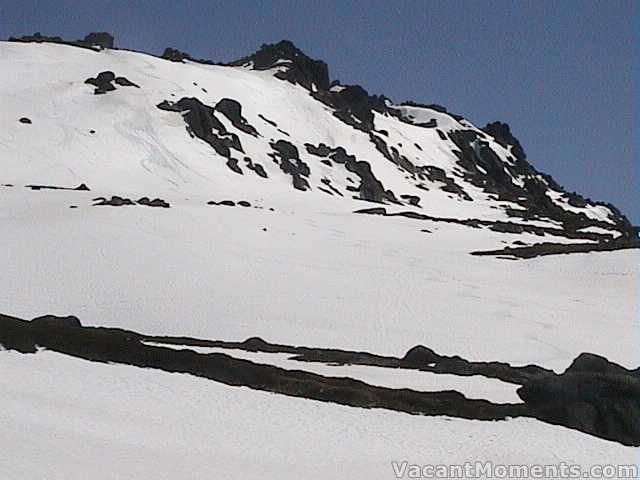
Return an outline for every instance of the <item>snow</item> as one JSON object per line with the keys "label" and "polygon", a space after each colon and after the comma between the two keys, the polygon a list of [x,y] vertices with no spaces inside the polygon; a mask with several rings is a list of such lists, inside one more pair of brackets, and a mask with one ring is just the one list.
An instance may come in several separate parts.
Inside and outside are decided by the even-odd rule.
{"label": "snow", "polygon": [[[344,146],[349,153],[370,162],[377,177],[398,195],[408,194],[420,197],[425,212],[432,215],[509,220],[503,208],[515,205],[492,201],[486,193],[464,181],[457,172],[457,157],[452,153],[456,146],[449,140],[441,140],[435,129],[413,126],[390,116],[375,114],[376,129],[389,131],[388,143],[417,165],[431,165],[443,168],[475,201],[467,202],[440,190],[440,184],[429,185],[430,192],[419,189],[411,179],[377,151],[366,133],[358,131],[334,117],[329,107],[316,100],[302,87],[274,78],[274,70],[256,71],[247,68],[172,62],[136,52],[114,50],[94,51],[62,45],[0,42],[0,97],[3,107],[0,113],[0,155],[3,159],[2,181],[15,184],[38,183],[62,185],[88,184],[93,188],[118,193],[193,196],[215,192],[228,196],[249,190],[267,198],[285,190],[287,196],[297,196],[312,205],[328,198],[318,189],[324,176],[346,194],[342,209],[351,209],[350,193],[346,192],[348,172],[342,167],[328,168],[305,150],[304,143]],[[238,131],[246,155],[262,165],[270,177],[267,181],[246,170],[242,176],[230,171],[221,157],[215,155],[210,146],[189,136],[180,114],[157,110],[156,105],[165,100],[178,100],[183,97],[196,97],[206,104],[215,105],[222,97],[238,100],[249,123],[257,127],[261,136],[256,138]],[[311,166],[311,192],[290,192],[291,178],[267,157],[270,140],[289,140],[297,145],[301,158]],[[110,70],[138,84],[142,88],[118,87],[116,91],[96,96],[84,80],[104,70]],[[394,107],[419,121],[434,118],[438,121],[438,129],[471,128],[481,133],[476,127],[434,110],[415,107]],[[505,163],[511,163],[511,153],[488,136],[486,140]],[[599,206],[589,206],[585,211],[604,215],[608,210]],[[260,113],[278,124],[276,129],[259,119]],[[30,126],[22,125],[17,120],[25,115],[34,121]],[[244,154],[236,153],[242,167]]]}
{"label": "snow", "polygon": [[588,217],[592,219],[610,223],[613,223],[610,217],[611,213],[610,209],[602,205],[588,205],[584,208],[576,207],[570,205],[564,193],[553,190],[548,190],[546,194],[555,204],[568,211],[576,213],[583,213]]}
{"label": "snow", "polygon": [[612,235],[614,239],[618,237],[622,234],[621,233],[615,230],[609,230],[601,227],[595,226],[591,226],[589,227],[585,227],[578,230],[581,232],[592,233],[604,235]]}
{"label": "snow", "polygon": [[[390,132],[385,141],[417,165],[436,165],[462,185],[474,202],[465,202],[433,185],[425,192],[376,150],[366,134],[344,124],[303,88],[272,77],[275,72],[167,61],[135,52],[110,50],[98,52],[61,45],[0,43],[0,312],[27,319],[44,314],[77,315],[85,325],[122,327],[143,333],[239,341],[256,335],[274,343],[360,350],[398,357],[417,344],[476,361],[498,360],[517,365],[536,364],[562,372],[580,352],[594,352],[633,369],[640,364],[637,283],[640,257],[636,250],[555,256],[519,261],[469,255],[471,251],[496,249],[514,242],[570,241],[548,235],[507,234],[441,222],[352,214],[353,210],[377,205],[349,198],[330,197],[316,189],[325,177],[343,191],[354,176],[341,167],[330,168],[305,151],[304,143],[344,146],[349,153],[368,161],[387,190],[420,196],[423,208],[386,206],[389,211],[412,210],[443,217],[514,221],[504,210],[515,205],[496,200],[459,177],[452,143],[431,130],[375,113],[376,129]],[[448,463],[478,458],[511,463],[628,463],[638,451],[580,433],[526,419],[492,422],[420,417],[378,410],[364,410],[229,387],[186,375],[91,363],[48,352],[28,356],[0,351],[0,414],[6,455],[0,463],[0,479],[239,478],[393,478],[391,460]],[[246,169],[242,176],[230,171],[207,143],[190,137],[180,114],[156,109],[158,102],[192,96],[211,106],[226,97],[241,101],[243,116],[260,131],[257,138],[238,132],[246,155],[264,167],[270,177],[264,180]],[[381,385],[425,389],[455,388],[472,397],[515,402],[514,386],[482,377],[460,377],[366,367],[305,364],[303,369],[331,375],[347,375]],[[311,165],[311,191],[301,192],[268,156],[268,142],[280,139],[297,144],[301,159]],[[93,207],[94,196],[160,197],[172,204],[171,209]],[[108,69],[140,85],[97,96],[83,80]],[[439,129],[476,127],[431,110],[402,106],[420,124],[422,115],[437,119]],[[572,207],[555,191],[550,197],[564,208],[608,222],[609,210],[603,206]],[[27,183],[73,187],[87,183],[91,192],[25,189]],[[256,209],[206,206],[207,200],[249,200]],[[260,361],[298,369],[302,366],[285,358],[261,355]],[[491,146],[506,164],[511,153],[489,138]],[[528,224],[558,226],[542,218]],[[277,123],[277,129],[260,119],[259,114]],[[23,116],[33,120],[31,126],[17,122]]]}
{"label": "snow", "polygon": [[520,364],[535,363],[561,371],[581,352],[594,352],[633,368],[638,364],[636,342],[638,255],[637,250],[544,257],[528,261],[514,261],[468,255],[470,251],[494,248],[502,242],[518,238],[531,242],[542,237],[503,234],[481,229],[395,217],[356,215],[333,210],[333,201],[313,212],[293,202],[299,197],[277,198],[241,197],[276,210],[206,206],[201,202],[168,196],[172,209],[91,207],[90,198],[98,192],[31,191],[20,187],[0,188],[0,226],[2,275],[0,279],[0,311],[25,318],[45,314],[76,314],[85,324],[117,326],[151,334],[171,334],[233,341],[258,336],[275,343],[362,350],[398,356],[420,343],[446,355],[460,355],[471,360],[497,360]]}
{"label": "snow", "polygon": [[491,461],[497,464],[558,464],[563,461],[580,465],[635,463],[638,450],[530,419],[517,419],[495,422],[472,421],[442,417],[424,417],[380,410],[365,410],[222,385],[195,377],[125,366],[91,363],[43,350],[33,356],[0,351],[0,422],[3,427],[3,450],[12,452],[0,461],[0,478],[13,479],[81,480],[176,479],[242,478],[247,480],[268,478],[343,479],[395,479],[391,462],[461,464],[467,461]]}

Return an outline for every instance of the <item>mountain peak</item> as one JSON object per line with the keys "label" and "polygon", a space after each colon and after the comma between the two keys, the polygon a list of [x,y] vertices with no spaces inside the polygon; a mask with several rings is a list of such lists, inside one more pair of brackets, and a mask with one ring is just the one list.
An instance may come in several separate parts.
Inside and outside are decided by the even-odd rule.
{"label": "mountain peak", "polygon": [[266,70],[277,67],[284,67],[282,71],[277,74],[278,77],[301,85],[311,90],[328,90],[330,83],[328,66],[324,61],[310,58],[290,41],[285,39],[273,44],[263,44],[258,51],[253,54],[229,63],[233,66],[250,65],[256,70]]}

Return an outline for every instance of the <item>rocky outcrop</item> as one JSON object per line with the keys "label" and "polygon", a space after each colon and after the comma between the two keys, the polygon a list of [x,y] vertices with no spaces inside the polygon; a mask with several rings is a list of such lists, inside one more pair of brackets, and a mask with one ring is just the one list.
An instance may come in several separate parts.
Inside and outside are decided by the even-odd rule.
{"label": "rocky outcrop", "polygon": [[[459,357],[443,356],[424,346],[415,346],[402,358],[381,356],[372,353],[270,344],[259,338],[252,338],[240,343],[169,337],[151,337],[123,329],[84,327],[76,317],[43,316],[30,322],[0,314],[0,347],[27,354],[35,354],[42,348],[87,360],[110,364],[122,364],[177,373],[187,373],[232,386],[242,386],[289,396],[311,399],[362,408],[377,408],[423,415],[438,415],[479,420],[500,420],[517,417],[530,417],[560,425],[630,446],[640,446],[640,370],[628,370],[593,354],[581,354],[561,376],[535,365],[516,367],[501,362],[471,362]],[[289,370],[265,364],[258,364],[221,353],[202,354],[187,348],[165,348],[156,344],[203,346],[294,354],[293,361],[365,365],[389,368],[414,369],[460,375],[481,375],[523,385],[517,390],[524,404],[497,404],[484,400],[472,400],[455,391],[426,392],[379,387],[346,377],[330,377],[299,370]]]}
{"label": "rocky outcrop", "polygon": [[231,149],[244,153],[238,136],[234,133],[228,132],[226,128],[215,115],[215,109],[202,103],[199,99],[192,97],[189,98],[185,97],[176,102],[164,101],[157,105],[158,109],[169,111],[182,113],[183,118],[187,125],[187,130],[189,134],[198,138],[206,142],[220,155],[228,159],[231,157]]}
{"label": "rocky outcrop", "polygon": [[247,157],[243,157],[247,168],[252,171],[257,175],[262,178],[268,178],[268,176],[264,168],[261,164],[253,162],[252,158]]}
{"label": "rocky outcrop", "polygon": [[510,148],[513,155],[511,163],[504,162],[493,150],[488,142],[475,131],[469,129],[449,132],[449,138],[459,149],[452,151],[458,158],[466,180],[488,193],[496,195],[498,199],[520,205],[521,209],[508,209],[507,213],[514,216],[519,216],[529,219],[548,218],[562,223],[565,229],[575,231],[592,226],[610,229],[613,224],[592,219],[584,213],[568,210],[554,202],[548,193],[552,190],[565,196],[570,204],[591,205],[603,205],[610,209],[613,215],[611,219],[615,227],[626,241],[631,244],[636,240],[631,223],[616,209],[607,204],[596,202],[589,202],[575,194],[569,194],[549,176],[539,172],[526,161],[526,157],[519,143],[507,125],[499,122],[495,122],[484,128],[497,135],[496,140]]}
{"label": "rocky outcrop", "polygon": [[440,105],[436,104],[425,104],[412,101],[405,101],[400,104],[402,106],[406,106],[422,108],[433,110],[437,112],[445,114],[449,116],[453,119],[457,121],[465,120],[463,116],[449,112],[446,108]]}
{"label": "rocky outcrop", "polygon": [[493,137],[499,143],[504,147],[511,150],[511,152],[518,160],[526,160],[526,155],[519,141],[512,133],[510,127],[507,123],[496,121],[497,122],[488,123],[482,130]]}
{"label": "rocky outcrop", "polygon": [[246,66],[258,70],[267,70],[278,67],[281,69],[274,75],[278,78],[299,84],[312,91],[325,90],[329,88],[329,74],[327,64],[320,60],[311,59],[300,50],[290,41],[284,40],[274,44],[263,44],[257,52],[228,64],[232,66]]}
{"label": "rocky outcrop", "polygon": [[114,48],[115,41],[113,36],[106,32],[94,32],[90,33],[81,40],[65,40],[58,36],[51,36],[43,35],[39,32],[37,32],[32,35],[28,35],[17,37],[10,37],[8,41],[27,43],[55,43],[91,49],[110,49]]}
{"label": "rocky outcrop", "polygon": [[107,49],[113,49],[115,41],[113,36],[109,33],[105,32],[92,32],[86,36],[82,41],[82,43],[92,46],[96,46]]}
{"label": "rocky outcrop", "polygon": [[184,62],[184,60],[191,60],[191,56],[187,53],[179,51],[179,50],[167,47],[161,56],[161,58],[175,62]]}
{"label": "rocky outcrop", "polygon": [[640,375],[638,370],[632,371],[610,362],[603,357],[591,354],[581,354],[563,374],[534,379],[518,389],[517,393],[533,410],[536,416],[551,423],[562,425],[628,445],[640,445]]}
{"label": "rocky outcrop", "polygon": [[273,159],[279,166],[282,171],[292,176],[293,185],[296,189],[304,191],[310,188],[309,184],[306,178],[310,175],[310,169],[308,165],[299,158],[299,153],[296,146],[284,140],[277,140],[279,141],[270,143],[271,148],[275,151],[271,155]]}
{"label": "rocky outcrop", "polygon": [[139,205],[151,207],[170,208],[170,204],[167,202],[159,198],[149,199],[149,197],[143,197],[136,201],[131,200],[131,199],[118,196],[113,196],[108,199],[104,197],[98,197],[93,199],[94,203],[94,206],[113,206],[115,207]]}
{"label": "rocky outcrop", "polygon": [[316,98],[320,100],[334,108],[334,115],[342,121],[355,128],[362,131],[369,132],[374,129],[374,119],[373,110],[380,107],[383,102],[376,97],[371,97],[365,89],[358,85],[352,85],[348,86],[343,86],[339,89],[334,89],[327,91],[320,91],[315,94]]}
{"label": "rocky outcrop", "polygon": [[220,64],[211,60],[205,59],[198,59],[193,57],[188,53],[170,47],[166,47],[163,53],[160,58],[162,58],[173,62],[184,63],[185,60],[208,65],[220,65]]}
{"label": "rocky outcrop", "polygon": [[140,88],[139,86],[126,78],[121,76],[117,76],[111,71],[104,71],[99,73],[96,77],[91,77],[85,80],[84,84],[89,84],[95,86],[94,94],[98,95],[107,93],[107,92],[116,90],[116,87],[112,84],[114,83],[120,86]]}
{"label": "rocky outcrop", "polygon": [[528,246],[514,247],[506,247],[502,249],[483,251],[474,251],[471,255],[480,256],[493,256],[522,259],[529,259],[542,256],[566,254],[579,253],[602,252],[636,248],[640,248],[640,241],[630,241],[626,239],[617,239],[612,241],[593,243],[565,243],[543,242]]}
{"label": "rocky outcrop", "polygon": [[354,173],[360,178],[360,185],[355,189],[359,194],[359,199],[380,203],[386,202],[399,203],[394,193],[390,190],[386,190],[382,183],[376,177],[373,172],[369,163],[365,161],[359,160],[353,155],[348,154],[343,147],[332,148],[324,144],[316,145],[306,143],[305,147],[308,153],[315,156],[329,158],[337,164],[343,165],[347,171]]}
{"label": "rocky outcrop", "polygon": [[221,112],[233,125],[237,129],[252,136],[257,137],[259,132],[251,125],[248,122],[242,115],[242,107],[240,103],[235,100],[227,98],[223,98],[215,105],[215,110]]}

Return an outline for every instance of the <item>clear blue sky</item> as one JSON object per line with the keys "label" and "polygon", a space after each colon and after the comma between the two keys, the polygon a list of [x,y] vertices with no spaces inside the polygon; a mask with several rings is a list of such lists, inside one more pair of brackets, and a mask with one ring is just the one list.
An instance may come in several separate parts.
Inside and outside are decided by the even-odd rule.
{"label": "clear blue sky", "polygon": [[166,45],[190,52],[195,56],[224,62],[253,52],[261,44],[288,38],[311,56],[328,62],[332,77],[347,83],[359,83],[372,93],[382,93],[397,101],[409,99],[441,104],[481,125],[497,119],[509,122],[535,167],[553,175],[563,186],[592,198],[609,201],[620,207],[636,224],[640,224],[640,197],[638,181],[638,156],[640,141],[636,120],[639,105],[637,96],[639,7],[633,0],[591,1],[498,1],[322,0],[221,1],[207,0],[1,0],[0,5],[0,38],[37,32],[78,39],[89,31],[113,31],[119,46],[160,54]]}

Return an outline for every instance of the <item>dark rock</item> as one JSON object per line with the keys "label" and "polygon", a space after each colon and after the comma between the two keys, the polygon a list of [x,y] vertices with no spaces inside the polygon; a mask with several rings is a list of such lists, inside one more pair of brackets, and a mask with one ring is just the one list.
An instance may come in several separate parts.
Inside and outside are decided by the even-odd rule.
{"label": "dark rock", "polygon": [[20,123],[25,124],[32,124],[32,120],[26,117],[21,117],[19,120]]}
{"label": "dark rock", "polygon": [[94,94],[103,94],[109,91],[114,91],[116,88],[112,83],[116,78],[114,73],[110,71],[103,71],[98,74],[97,77],[91,77],[85,80],[85,84],[89,84],[95,86]]}
{"label": "dark rock", "polygon": [[242,115],[242,108],[239,102],[235,100],[227,98],[224,98],[219,101],[215,108],[216,111],[219,111],[229,119],[235,128],[255,137],[259,136],[257,130],[251,125],[247,121]]}
{"label": "dark rock", "polygon": [[251,207],[251,206],[250,202],[242,200],[237,203],[237,205],[247,208],[247,207]]}
{"label": "dark rock", "polygon": [[563,374],[533,380],[518,389],[517,393],[525,402],[533,408],[537,417],[552,423],[562,425],[632,446],[640,446],[640,377],[636,371],[630,371],[603,358],[592,354],[582,354]]}
{"label": "dark rock", "polygon": [[432,182],[444,183],[440,188],[446,192],[455,194],[465,201],[472,201],[472,199],[461,186],[458,185],[452,177],[447,176],[445,171],[441,168],[433,166],[426,166],[422,167],[417,167],[418,176],[421,178],[425,177]]}
{"label": "dark rock", "polygon": [[263,178],[268,178],[268,176],[266,172],[261,164],[254,163],[253,165],[253,169],[255,173],[259,176]]}
{"label": "dark rock", "polygon": [[405,195],[400,195],[401,198],[406,201],[411,205],[415,206],[419,206],[420,198],[420,197],[413,195],[403,194]]}
{"label": "dark rock", "polygon": [[114,49],[114,37],[110,34],[106,32],[93,32],[85,36],[82,42],[86,43],[85,44],[98,46],[102,48],[109,49]]}
{"label": "dark rock", "polygon": [[48,185],[25,185],[26,188],[30,188],[32,190],[56,190],[79,191],[90,191],[86,184],[83,183],[78,186],[73,188],[67,187],[63,187]]}
{"label": "dark rock", "polygon": [[145,206],[154,207],[166,208],[170,208],[170,204],[167,202],[159,198],[154,198],[156,199],[151,200],[147,197],[143,197],[136,201],[137,204]]}
{"label": "dark rock", "polygon": [[343,195],[338,189],[333,186],[330,179],[325,177],[321,179],[321,182],[328,187],[330,195],[334,193],[342,197]]}
{"label": "dark rock", "polygon": [[436,111],[440,113],[443,113],[448,115],[458,122],[464,119],[464,117],[460,115],[454,114],[450,112],[444,107],[440,105],[436,104],[424,104],[416,102],[410,101],[406,101],[401,103],[402,106],[408,106],[428,109]]}
{"label": "dark rock", "polygon": [[40,328],[73,328],[82,327],[80,320],[75,316],[65,316],[63,317],[51,315],[44,315],[46,316],[35,317],[31,322],[32,326]]}
{"label": "dark rock", "polygon": [[[455,391],[421,392],[408,389],[395,389],[370,385],[364,382],[344,377],[329,377],[299,370],[289,370],[269,365],[259,364],[220,353],[203,354],[187,349],[165,348],[144,343],[147,338],[135,332],[120,329],[83,327],[69,328],[42,328],[13,317],[1,316],[0,321],[0,344],[11,349],[21,348],[24,353],[36,353],[38,347],[94,362],[128,365],[144,368],[152,368],[168,372],[189,374],[231,386],[244,387],[295,397],[304,398],[362,408],[376,408],[422,415],[434,415],[483,420],[501,420],[526,414],[526,405],[494,404],[485,400],[472,400]],[[245,349],[261,348],[260,340],[246,342]]]}
{"label": "dark rock", "polygon": [[426,364],[426,365],[437,362],[441,359],[441,356],[436,354],[432,349],[420,345],[414,347],[407,352],[403,358],[404,361],[410,363],[419,365]]}
{"label": "dark rock", "polygon": [[113,84],[113,82],[120,86],[141,88],[139,86],[124,77],[116,77],[112,71],[103,71],[98,74],[97,77],[91,77],[85,80],[85,84],[89,84],[95,86],[94,94],[103,94],[110,91],[114,91],[116,88]]}
{"label": "dark rock", "polygon": [[236,173],[241,174],[242,176],[243,172],[242,170],[238,164],[238,160],[234,158],[230,158],[226,163],[227,167]]}
{"label": "dark rock", "polygon": [[104,197],[100,197],[94,198],[94,206],[114,206],[118,207],[123,206],[131,206],[136,204],[130,199],[117,196],[112,196],[109,200]]}
{"label": "dark rock", "polygon": [[384,139],[370,132],[369,136],[371,141],[379,152],[388,160],[396,165],[401,169],[415,176],[418,171],[417,167],[403,155],[401,155],[395,147],[389,147]]}
{"label": "dark rock", "polygon": [[276,128],[278,127],[277,123],[267,118],[263,115],[262,114],[258,114],[258,117],[270,125]]}
{"label": "dark rock", "polygon": [[100,48],[110,49],[114,48],[114,37],[110,34],[106,32],[92,32],[83,38],[83,42],[87,44],[102,47]]}
{"label": "dark rock", "polygon": [[179,51],[179,50],[167,47],[161,56],[161,58],[169,60],[175,62],[182,62],[186,59],[190,60],[191,56],[187,53]]}
{"label": "dark rock", "polygon": [[280,65],[285,68],[274,75],[278,78],[299,84],[310,90],[327,90],[329,86],[329,76],[327,64],[322,61],[309,58],[291,42],[286,40],[273,44],[263,44],[259,51],[249,56],[230,63],[229,65],[238,66],[251,64],[254,70],[267,70]]}
{"label": "dark rock", "polygon": [[511,151],[518,160],[526,160],[526,155],[519,141],[512,133],[509,124],[497,121],[492,123],[488,123],[482,130],[493,137],[499,143],[506,148],[511,147]]}
{"label": "dark rock", "polygon": [[387,212],[385,208],[381,207],[373,207],[375,208],[371,208],[361,209],[354,212],[355,213],[365,214],[378,215],[383,215],[383,216],[387,215]]}
{"label": "dark rock", "polygon": [[215,117],[215,109],[202,103],[196,98],[193,97],[189,98],[185,97],[176,102],[164,101],[157,105],[157,108],[168,111],[178,112],[182,113],[184,119],[187,124],[187,131],[192,135],[206,142],[220,155],[228,159],[231,158],[230,148],[243,153],[243,149],[238,136],[227,131],[223,124]]}
{"label": "dark rock", "polygon": [[386,98],[381,96],[371,95],[363,88],[357,85],[344,86],[338,91],[331,90],[315,92],[313,97],[334,108],[334,115],[345,123],[356,129],[366,132],[372,132],[374,129],[374,116],[373,111],[383,112],[387,112],[386,102]]}
{"label": "dark rock", "polygon": [[309,184],[305,177],[309,177],[310,171],[309,166],[299,158],[299,153],[296,146],[284,140],[279,140],[274,143],[270,143],[271,148],[276,152],[276,157],[279,157],[279,166],[282,171],[292,176],[294,188],[304,191],[310,189]]}
{"label": "dark rock", "polygon": [[37,32],[32,35],[28,35],[19,37],[10,37],[8,41],[27,43],[52,43],[61,44],[84,48],[92,50],[106,48],[113,48],[114,44],[114,40],[112,36],[105,32],[91,33],[81,40],[72,41],[70,40],[65,40],[58,36],[49,36],[43,35],[39,32]]}
{"label": "dark rock", "polygon": [[610,361],[602,356],[589,353],[581,353],[572,363],[564,373],[588,373],[601,374],[606,376],[627,375],[635,375],[640,377],[640,371],[638,370],[632,371]]}
{"label": "dark rock", "polygon": [[372,172],[370,164],[365,161],[358,161],[354,155],[349,155],[343,147],[331,148],[324,144],[321,144],[317,146],[307,143],[305,147],[308,153],[317,156],[329,156],[333,162],[344,166],[347,171],[354,173],[360,177],[360,185],[356,188],[347,188],[348,190],[358,192],[359,198],[363,200],[381,203],[386,201],[399,204],[393,192],[386,190],[383,185]]}
{"label": "dark rock", "polygon": [[561,243],[545,242],[523,247],[505,247],[504,249],[485,251],[475,251],[470,254],[480,256],[505,256],[522,259],[529,259],[541,256],[564,254],[612,251],[624,249],[640,248],[640,241],[633,242],[625,241],[613,241],[605,243]]}
{"label": "dark rock", "polygon": [[248,157],[244,157],[244,160],[246,165],[248,169],[253,171],[259,176],[263,178],[268,178],[267,174],[261,164],[255,163]]}
{"label": "dark rock", "polygon": [[136,84],[132,82],[125,77],[119,76],[114,79],[114,81],[117,85],[127,87],[132,87],[141,88]]}
{"label": "dark rock", "polygon": [[9,37],[9,42],[34,43],[67,43],[61,37],[57,36],[49,36],[43,35],[39,32],[37,32],[32,35],[27,35],[19,37]]}

